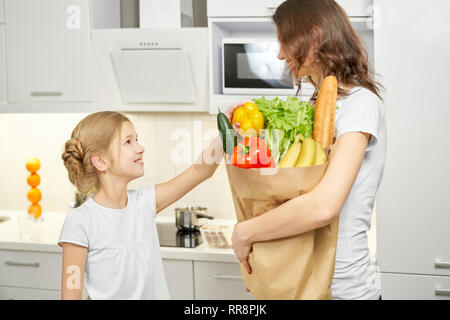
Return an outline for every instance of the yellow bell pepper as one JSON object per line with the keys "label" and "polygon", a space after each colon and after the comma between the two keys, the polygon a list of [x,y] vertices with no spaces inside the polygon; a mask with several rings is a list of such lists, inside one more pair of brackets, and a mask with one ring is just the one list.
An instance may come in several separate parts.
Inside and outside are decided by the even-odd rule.
{"label": "yellow bell pepper", "polygon": [[260,132],[259,131],[264,128],[264,117],[255,104],[251,102],[246,102],[243,106],[236,108],[233,114],[232,120],[232,124],[239,123],[240,125],[240,135],[254,135],[258,136]]}

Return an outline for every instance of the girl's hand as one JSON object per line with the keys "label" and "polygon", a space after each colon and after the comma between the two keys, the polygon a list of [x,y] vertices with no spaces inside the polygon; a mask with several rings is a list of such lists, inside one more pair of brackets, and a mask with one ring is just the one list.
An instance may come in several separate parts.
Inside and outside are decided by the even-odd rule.
{"label": "girl's hand", "polygon": [[242,223],[237,223],[234,228],[232,239],[232,247],[236,255],[239,260],[244,266],[249,274],[253,273],[252,272],[251,268],[248,262],[248,257],[250,252],[252,248],[252,244],[247,241],[245,236],[242,231]]}

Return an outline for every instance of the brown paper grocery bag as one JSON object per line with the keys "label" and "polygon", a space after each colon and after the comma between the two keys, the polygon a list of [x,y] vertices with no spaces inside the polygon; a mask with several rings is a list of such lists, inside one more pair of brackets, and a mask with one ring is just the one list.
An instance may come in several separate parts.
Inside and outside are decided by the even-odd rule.
{"label": "brown paper grocery bag", "polygon": [[[254,243],[249,256],[249,262],[253,274],[249,275],[241,263],[241,272],[245,283],[256,299],[331,299],[331,286],[334,270],[339,219],[337,217],[332,223],[324,227],[294,236],[275,240]],[[325,172],[329,160],[325,165],[302,168],[252,169],[244,169],[236,167],[230,164],[226,164],[227,172],[237,218],[239,222],[255,217],[272,209],[291,199],[310,191],[317,185]],[[325,150],[330,155],[331,146]]]}

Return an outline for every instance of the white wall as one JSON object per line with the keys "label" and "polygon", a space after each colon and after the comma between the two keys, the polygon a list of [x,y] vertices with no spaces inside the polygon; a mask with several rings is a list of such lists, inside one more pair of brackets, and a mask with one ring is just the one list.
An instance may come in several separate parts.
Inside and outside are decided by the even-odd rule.
{"label": "white wall", "polygon": [[[27,198],[27,193],[30,187],[26,183],[26,178],[29,174],[25,168],[26,161],[33,156],[41,160],[41,168],[38,172],[41,177],[41,184],[38,188],[42,191],[41,205],[44,211],[67,211],[69,202],[74,201],[75,188],[69,182],[66,169],[61,159],[61,155],[65,141],[69,139],[71,132],[75,126],[86,114],[22,114],[0,114],[0,209],[27,210],[29,205]],[[145,175],[129,184],[130,189],[167,181],[186,169],[189,165],[175,165],[171,159],[171,150],[179,142],[171,140],[171,134],[175,128],[184,128],[193,133],[193,120],[201,121],[204,132],[208,129],[217,127],[216,117],[208,114],[190,113],[125,113],[135,125],[141,143],[145,148],[144,158],[145,166]],[[235,214],[225,168],[222,162],[213,178],[203,183],[183,198],[160,213],[164,215],[174,215],[174,208],[180,206],[205,206],[209,209],[209,213],[217,218],[234,218]],[[203,138],[196,138],[191,134],[193,143]],[[206,146],[209,141],[204,140],[201,145]]]}

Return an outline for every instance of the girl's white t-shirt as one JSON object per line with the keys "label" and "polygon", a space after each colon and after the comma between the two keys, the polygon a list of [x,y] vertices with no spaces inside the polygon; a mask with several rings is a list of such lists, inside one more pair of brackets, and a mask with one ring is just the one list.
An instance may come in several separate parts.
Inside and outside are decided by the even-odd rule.
{"label": "girl's white t-shirt", "polygon": [[371,264],[366,231],[370,229],[373,210],[377,191],[382,179],[386,153],[386,129],[384,108],[381,100],[370,90],[360,87],[355,87],[350,90],[350,94],[338,100],[335,121],[335,131],[333,135],[337,138],[347,132],[363,132],[371,134],[362,164],[350,192],[340,213],[335,269],[332,284],[332,294],[334,299],[378,299],[380,295],[380,289],[379,284],[376,280],[376,271],[375,266]]}
{"label": "girl's white t-shirt", "polygon": [[166,282],[155,221],[156,211],[155,186],[150,186],[140,189],[128,191],[128,201],[125,209],[114,209],[103,207],[91,198],[80,206],[71,210],[67,215],[57,244],[61,246],[63,242],[69,242],[88,248],[84,285],[90,299],[170,299]]}

